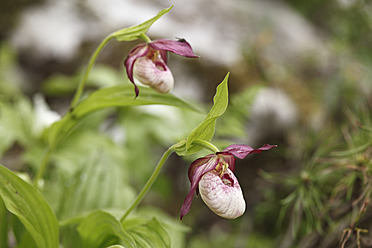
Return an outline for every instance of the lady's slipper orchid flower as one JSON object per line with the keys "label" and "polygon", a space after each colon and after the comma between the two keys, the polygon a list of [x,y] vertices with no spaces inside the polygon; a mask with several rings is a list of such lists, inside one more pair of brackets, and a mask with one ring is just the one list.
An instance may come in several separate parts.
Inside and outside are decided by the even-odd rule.
{"label": "lady's slipper orchid flower", "polygon": [[167,65],[167,51],[186,57],[196,58],[198,56],[194,54],[192,48],[186,40],[182,39],[177,40],[159,39],[160,40],[155,40],[149,43],[143,43],[136,46],[130,51],[128,56],[124,62],[129,80],[134,84],[135,88],[136,97],[138,96],[139,90],[135,83],[134,78],[135,78],[143,84],[147,85],[161,93],[168,93],[173,88],[174,80],[171,72]]}
{"label": "lady's slipper orchid flower", "polygon": [[266,144],[258,149],[254,149],[247,145],[231,145],[221,152],[217,152],[216,154],[210,154],[202,158],[196,160],[189,166],[188,175],[191,185],[190,190],[181,209],[181,219],[189,212],[194,194],[195,190],[197,195],[200,191],[200,194],[202,199],[209,208],[215,213],[223,218],[234,219],[242,215],[245,211],[245,201],[239,184],[234,174],[236,157],[243,160],[248,155],[254,153],[259,153],[277,146]]}

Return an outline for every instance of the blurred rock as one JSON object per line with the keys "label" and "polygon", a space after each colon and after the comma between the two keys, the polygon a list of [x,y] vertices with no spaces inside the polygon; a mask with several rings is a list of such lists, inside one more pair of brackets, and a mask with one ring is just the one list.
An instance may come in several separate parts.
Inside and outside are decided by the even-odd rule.
{"label": "blurred rock", "polygon": [[[114,30],[137,24],[150,18],[163,8],[168,7],[173,4],[174,8],[169,13],[154,24],[149,33],[152,37],[162,37],[167,38],[184,37],[192,44],[196,52],[211,63],[222,64],[228,67],[235,62],[241,60],[243,54],[242,49],[257,46],[265,47],[265,54],[270,58],[284,62],[310,52],[315,53],[322,60],[326,51],[322,41],[312,26],[301,16],[284,3],[275,1],[251,1],[235,0],[231,1],[215,0],[200,1],[196,0],[184,1],[179,0],[173,1],[168,4],[146,0],[107,1],[89,0],[85,1],[71,0],[64,1],[48,1],[43,5],[24,10],[18,28],[14,31],[12,39],[17,48],[24,49],[29,49],[36,53],[40,58],[51,56],[63,59],[69,59],[74,56],[82,43],[87,40],[98,40]],[[270,29],[270,34],[265,37],[261,34]]]}
{"label": "blurred rock", "polygon": [[298,121],[298,112],[295,103],[284,93],[281,90],[272,88],[267,88],[260,91],[257,95],[250,109],[251,114],[247,132],[248,132],[249,144],[260,144],[261,141],[265,139],[271,140],[276,137],[283,137],[292,127],[293,129]]}

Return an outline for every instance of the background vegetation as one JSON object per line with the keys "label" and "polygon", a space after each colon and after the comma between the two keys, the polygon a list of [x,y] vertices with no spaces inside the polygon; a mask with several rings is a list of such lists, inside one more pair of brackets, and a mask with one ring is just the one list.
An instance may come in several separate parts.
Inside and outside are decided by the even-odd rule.
{"label": "background vegetation", "polygon": [[[372,178],[372,4],[368,1],[288,1],[278,2],[310,24],[326,47],[325,58],[312,54],[270,56],[276,47],[283,45],[286,41],[277,37],[276,29],[268,24],[256,27],[259,31],[253,40],[241,42],[242,60],[227,64],[210,63],[202,57],[196,62],[181,62],[172,56],[176,83],[185,85],[189,82],[181,78],[200,79],[198,87],[193,89],[200,98],[180,97],[205,111],[209,109],[216,86],[230,70],[231,76],[229,81],[230,101],[226,113],[218,119],[214,143],[222,149],[232,143],[243,143],[256,147],[264,143],[277,144],[277,149],[238,162],[236,175],[242,187],[247,204],[247,213],[235,220],[225,220],[212,213],[199,198],[195,199],[190,212],[183,221],[179,221],[180,208],[189,188],[186,169],[192,160],[209,152],[204,151],[187,157],[171,156],[154,186],[134,215],[144,223],[141,230],[127,228],[131,236],[154,229],[168,232],[173,247],[310,247],[372,247],[372,209],[371,204]],[[66,247],[78,244],[80,238],[95,235],[85,232],[84,226],[94,225],[93,219],[105,214],[93,210],[105,210],[118,217],[127,208],[149,177],[161,155],[168,147],[181,139],[202,120],[204,114],[174,107],[143,106],[104,109],[88,116],[70,133],[51,155],[49,168],[39,184],[41,192],[55,213],[61,227],[60,242]],[[83,41],[77,54],[71,58],[48,57],[17,47],[11,38],[23,10],[40,5],[25,2],[5,0],[0,11],[0,147],[1,163],[29,182],[35,177],[47,144],[45,115],[40,116],[40,109],[50,108],[60,114],[65,114],[90,54],[99,41],[95,39]],[[95,89],[129,84],[121,63],[134,42],[125,45],[109,44],[89,76],[87,95]],[[10,247],[21,247],[31,239],[22,235],[24,229],[18,219],[7,211],[0,201],[0,240],[8,240]],[[79,228],[80,237],[75,234],[79,217],[92,215]],[[157,9],[162,9],[166,3],[159,1]],[[82,7],[80,15],[86,15],[88,10]],[[48,112],[51,118],[57,113]],[[267,0],[267,4],[279,4]],[[168,21],[164,19],[158,25]]]}

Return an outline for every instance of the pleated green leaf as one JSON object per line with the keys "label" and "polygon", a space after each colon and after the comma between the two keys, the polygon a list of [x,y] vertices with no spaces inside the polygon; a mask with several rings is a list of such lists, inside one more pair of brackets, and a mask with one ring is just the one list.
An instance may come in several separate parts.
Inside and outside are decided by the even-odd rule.
{"label": "pleated green leaf", "polygon": [[105,247],[109,245],[116,244],[119,242],[127,248],[137,248],[136,244],[132,237],[124,230],[120,223],[115,217],[108,213],[99,210],[92,213],[85,218],[81,223],[78,228],[80,234],[83,242],[83,247],[90,248],[96,248]]}
{"label": "pleated green leaf", "polygon": [[141,93],[140,97],[134,98],[133,93],[133,87],[130,85],[121,85],[108,88],[104,88],[96,91],[87,98],[80,103],[73,112],[74,116],[75,117],[79,118],[93,111],[109,107],[137,106],[140,105],[150,105],[157,104],[173,106],[190,110],[197,111],[194,107],[173,95],[171,94],[164,94],[158,93],[151,89],[146,87],[140,87]]}
{"label": "pleated green leaf", "polygon": [[0,247],[7,247],[8,241],[7,233],[8,225],[7,215],[7,211],[5,207],[4,203],[1,197],[0,198],[0,236]]}
{"label": "pleated green leaf", "polygon": [[40,192],[31,185],[24,181],[11,171],[0,164],[0,195],[8,211],[15,215],[20,220],[39,248],[59,248],[59,229],[58,222],[54,213]]}
{"label": "pleated green leaf", "polygon": [[127,28],[118,31],[114,33],[113,34],[113,38],[114,37],[119,41],[130,41],[135,40],[141,37],[141,35],[145,34],[154,22],[167,13],[171,10],[173,6],[172,5],[171,7],[161,10],[156,16],[141,24]]}
{"label": "pleated green leaf", "polygon": [[140,87],[141,93],[140,97],[134,98],[133,93],[133,87],[130,85],[121,85],[112,87],[99,89],[80,102],[78,106],[66,115],[59,121],[53,124],[48,130],[47,135],[50,146],[52,146],[57,142],[59,138],[63,138],[67,136],[72,129],[79,123],[79,119],[95,111],[100,110],[105,108],[116,107],[136,106],[143,105],[153,105],[157,104],[162,105],[167,105],[182,108],[193,111],[201,112],[191,105],[171,94],[164,94],[158,93],[151,89],[146,87]]}
{"label": "pleated green leaf", "polygon": [[136,243],[138,247],[149,248],[158,247],[171,248],[171,241],[168,233],[157,219],[153,218],[150,220],[143,218],[133,218],[125,221],[123,224],[124,229],[132,236]]}

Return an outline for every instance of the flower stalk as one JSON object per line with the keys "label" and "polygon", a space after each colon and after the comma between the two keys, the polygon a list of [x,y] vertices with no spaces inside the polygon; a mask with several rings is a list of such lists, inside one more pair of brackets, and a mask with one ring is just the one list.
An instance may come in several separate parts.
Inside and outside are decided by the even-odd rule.
{"label": "flower stalk", "polygon": [[142,39],[147,43],[151,43],[153,41],[145,34],[143,34],[139,37]]}
{"label": "flower stalk", "polygon": [[211,151],[211,152],[215,153],[220,152],[218,148],[211,143],[207,141],[198,139],[199,140],[194,140],[192,143],[202,148],[204,148]]}
{"label": "flower stalk", "polygon": [[73,110],[77,105],[80,99],[84,89],[84,87],[86,83],[91,70],[98,56],[98,55],[101,51],[108,43],[111,39],[115,38],[113,34],[110,34],[103,40],[92,55],[89,61],[89,63],[87,67],[79,84],[73,99],[70,106],[70,110]]}
{"label": "flower stalk", "polygon": [[[167,150],[163,155],[157,165],[155,169],[143,188],[134,201],[121,218],[120,221],[123,225],[123,223],[128,216],[138,205],[150,189],[157,178],[164,164],[168,158],[174,150],[177,144],[176,144],[167,149]],[[209,142],[204,140],[197,140],[193,141],[194,144],[206,149],[210,150],[213,152],[219,152],[218,148]]]}
{"label": "flower stalk", "polygon": [[[111,39],[115,38],[112,33],[103,40],[92,55],[89,61],[89,63],[77,88],[76,92],[70,105],[70,111],[72,111],[77,105],[80,99],[84,89],[84,87],[86,83],[91,70],[98,56],[101,51]],[[54,145],[48,147],[47,151],[46,151],[36,175],[33,181],[34,186],[37,187],[38,183],[38,182],[42,177],[45,171],[50,159],[50,157],[53,151],[56,144],[52,144]]]}
{"label": "flower stalk", "polygon": [[169,156],[173,153],[174,149],[174,145],[169,148],[166,151],[161,158],[152,174],[134,201],[121,218],[120,221],[122,225],[128,216],[137,206],[139,204],[150,189],[157,178],[164,164]]}

